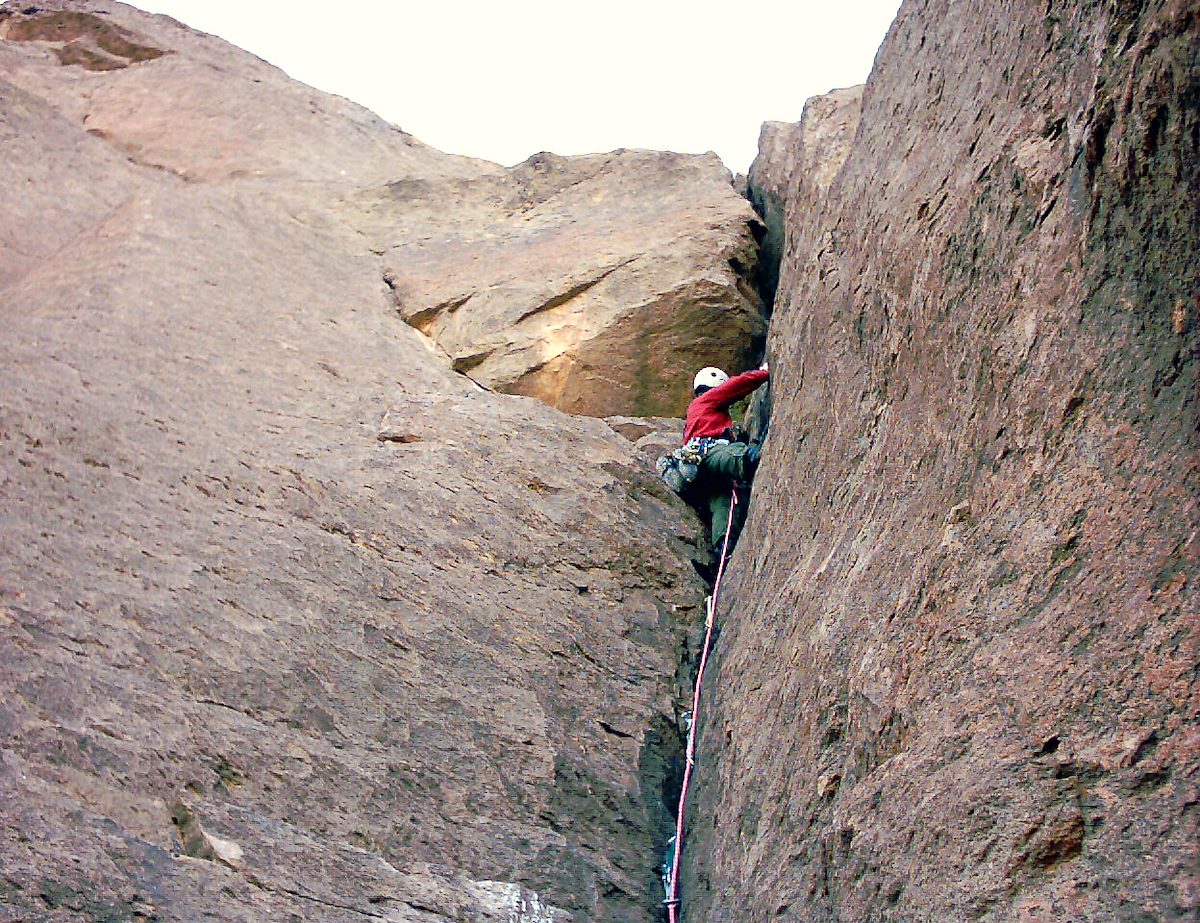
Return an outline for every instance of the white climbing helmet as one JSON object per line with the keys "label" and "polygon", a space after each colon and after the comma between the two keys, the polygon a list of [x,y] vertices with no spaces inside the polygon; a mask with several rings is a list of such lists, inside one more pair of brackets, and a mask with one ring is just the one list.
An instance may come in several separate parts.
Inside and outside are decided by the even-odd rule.
{"label": "white climbing helmet", "polygon": [[712,388],[720,385],[727,381],[730,377],[722,370],[715,367],[707,367],[700,370],[696,375],[693,382],[693,391],[699,387],[704,386]]}

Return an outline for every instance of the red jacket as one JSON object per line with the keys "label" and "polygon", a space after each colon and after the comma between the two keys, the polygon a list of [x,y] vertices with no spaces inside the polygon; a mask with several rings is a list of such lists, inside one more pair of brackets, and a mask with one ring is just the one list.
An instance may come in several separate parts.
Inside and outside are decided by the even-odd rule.
{"label": "red jacket", "polygon": [[722,436],[734,423],[727,410],[734,403],[752,392],[768,380],[769,374],[766,370],[752,370],[731,378],[722,384],[705,392],[692,400],[687,409],[684,437],[684,444],[694,438],[713,438]]}

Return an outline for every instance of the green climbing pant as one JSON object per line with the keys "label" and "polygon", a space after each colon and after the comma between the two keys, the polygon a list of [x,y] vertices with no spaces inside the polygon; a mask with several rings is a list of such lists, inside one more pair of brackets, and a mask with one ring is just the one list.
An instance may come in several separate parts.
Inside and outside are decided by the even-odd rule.
{"label": "green climbing pant", "polygon": [[[706,502],[711,518],[710,532],[712,549],[718,550],[726,534],[731,503],[732,480],[749,481],[753,475],[756,458],[746,459],[750,446],[744,443],[735,442],[714,446],[705,456],[695,485],[697,492]],[[731,536],[730,547],[735,543],[745,516],[745,496],[739,498],[739,505]]]}

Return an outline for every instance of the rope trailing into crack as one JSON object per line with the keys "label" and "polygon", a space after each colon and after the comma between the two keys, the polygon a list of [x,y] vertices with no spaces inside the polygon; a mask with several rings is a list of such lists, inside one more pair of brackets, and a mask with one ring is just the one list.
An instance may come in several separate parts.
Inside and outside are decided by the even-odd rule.
{"label": "rope trailing into crack", "polygon": [[[688,728],[685,766],[678,806],[676,829],[671,852],[669,876],[665,874],[666,896],[664,903],[668,910],[669,923],[678,923],[681,907],[679,877],[684,840],[684,828],[687,798],[695,764],[696,746],[696,729],[704,677],[712,645],[715,619],[721,585],[730,551],[730,539],[739,501],[735,482],[732,492],[728,523],[712,594],[707,601],[706,625],[705,636],[695,682],[692,706]],[[664,872],[668,863],[664,862]]]}

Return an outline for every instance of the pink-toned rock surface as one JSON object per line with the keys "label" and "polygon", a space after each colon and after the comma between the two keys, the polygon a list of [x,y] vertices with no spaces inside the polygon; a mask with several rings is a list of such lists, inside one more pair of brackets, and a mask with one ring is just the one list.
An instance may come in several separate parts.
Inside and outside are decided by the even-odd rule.
{"label": "pink-toned rock surface", "polygon": [[783,251],[789,224],[818,209],[823,195],[841,168],[856,134],[861,108],[863,86],[855,86],[810,99],[805,106],[802,121],[797,123],[765,122],[760,132],[759,153],[750,168],[747,193],[765,223],[768,233],[763,242],[762,273],[771,283],[768,287],[772,292],[782,273]]}
{"label": "pink-toned rock surface", "polygon": [[488,393],[452,369],[450,360],[401,320],[371,242],[373,194],[391,183],[444,184],[498,173],[500,168],[435,152],[348,102],[317,93],[224,42],[113,2],[8,4],[0,9],[0,321],[0,921],[314,921],[654,921],[655,865],[670,822],[679,668],[698,623],[703,590],[688,561],[697,523],[650,475],[631,438],[649,438],[653,427],[567,415],[529,398]]}
{"label": "pink-toned rock surface", "polygon": [[[749,522],[733,563],[709,705],[701,716],[700,774],[684,885],[687,921],[1193,921],[1200,912],[1200,774],[1198,373],[1200,353],[1200,109],[1200,13],[1193,2],[1119,4],[917,0],[904,4],[865,87],[856,135],[798,131],[791,164],[806,164],[789,194],[783,271],[769,339],[774,412]],[[759,163],[755,176],[786,174],[789,163]],[[823,156],[842,163],[834,178],[818,177]]]}

